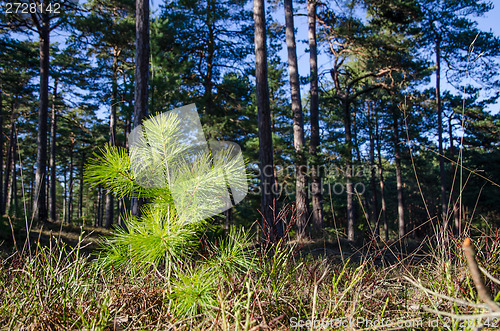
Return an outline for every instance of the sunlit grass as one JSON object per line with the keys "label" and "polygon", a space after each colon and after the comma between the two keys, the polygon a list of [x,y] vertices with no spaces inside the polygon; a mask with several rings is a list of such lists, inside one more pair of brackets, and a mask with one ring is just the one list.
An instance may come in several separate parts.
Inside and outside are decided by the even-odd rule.
{"label": "sunlit grass", "polygon": [[[216,329],[241,330],[256,328],[289,329],[293,321],[351,321],[357,328],[369,328],[372,321],[384,319],[396,327],[399,321],[439,321],[438,329],[471,330],[479,325],[478,321],[467,324],[442,315],[436,315],[433,311],[455,315],[488,313],[478,298],[459,247],[445,261],[435,259],[431,250],[428,258],[419,263],[396,262],[385,266],[367,256],[334,262],[335,256],[323,256],[316,258],[299,252],[305,249],[292,245],[279,245],[267,252],[256,250],[244,231],[235,229],[230,234],[211,241],[206,254],[177,265],[177,270],[169,274],[165,265],[140,264],[132,263],[107,268],[79,252],[78,245],[75,249],[60,243],[35,247],[32,256],[15,254],[3,259],[0,268],[0,327],[6,329],[24,328],[41,329],[85,329],[94,330],[120,328],[159,329],[184,326],[190,329],[206,329],[213,325]],[[485,234],[477,238],[480,264],[494,276],[498,277],[498,266],[489,257],[499,255],[500,251],[492,234]],[[499,285],[489,280],[487,284],[498,302]],[[490,253],[480,249],[485,248],[498,248]]]}

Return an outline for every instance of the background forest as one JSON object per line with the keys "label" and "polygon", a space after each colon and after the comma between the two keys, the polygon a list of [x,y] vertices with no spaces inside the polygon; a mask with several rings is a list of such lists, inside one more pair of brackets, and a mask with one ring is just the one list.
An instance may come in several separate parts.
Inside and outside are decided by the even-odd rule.
{"label": "background forest", "polygon": [[[417,306],[427,306],[426,315],[451,309],[451,314],[479,313],[486,308],[498,319],[498,308],[493,301],[481,308],[471,281],[460,278],[468,257],[460,249],[464,237],[473,237],[490,254],[478,257],[492,280],[487,282],[488,292],[498,292],[500,203],[500,115],[497,108],[500,95],[500,39],[494,31],[480,31],[477,20],[493,9],[493,2],[466,0],[269,1],[215,0],[151,1],[143,0],[27,1],[0,1],[0,213],[0,249],[5,253],[0,284],[12,295],[0,309],[0,325],[66,328],[72,325],[81,328],[163,328],[162,314],[171,328],[187,323],[203,330],[212,322],[222,329],[289,328],[293,316],[314,321],[331,316],[348,319],[366,315],[365,308],[381,319],[386,311],[400,319],[411,319],[406,286],[404,301],[395,286],[366,300],[353,296],[352,289],[393,277],[400,269],[416,291]],[[247,166],[249,194],[241,203],[213,218],[187,228],[177,224],[175,210],[168,216],[154,214],[172,208],[170,192],[127,190],[135,184],[125,180],[128,167],[128,134],[147,118],[192,103],[196,105],[207,141],[233,141],[241,147]],[[106,286],[89,302],[87,289],[72,295],[91,305],[71,307],[71,295],[59,293],[64,309],[43,301],[28,314],[19,305],[14,315],[8,305],[32,290],[8,288],[10,280],[25,277],[14,272],[18,263],[36,275],[40,267],[61,275],[72,268],[60,266],[56,256],[64,256],[68,266],[89,264],[89,273],[73,273],[63,276],[62,288],[74,282],[100,282],[99,277],[119,277],[108,268],[122,268],[135,282],[153,284],[140,308],[128,297],[123,311],[117,301],[128,296]],[[98,267],[79,255],[84,231],[93,233],[88,239],[94,254],[98,235],[108,236],[99,242],[105,257],[98,256]],[[451,299],[467,301],[471,306],[422,303],[442,290]],[[427,288],[415,283],[418,263],[430,263]],[[196,262],[186,262],[185,250],[197,252]],[[223,285],[213,279],[212,268],[225,276]],[[65,239],[70,248],[60,241],[53,252],[52,236]],[[302,290],[293,290],[296,279],[306,283]],[[142,272],[153,265],[152,281]],[[151,316],[132,314],[152,308]],[[482,320],[466,327],[490,326]],[[125,262],[137,260],[139,271]],[[308,25],[295,24],[304,15]],[[24,314],[25,318],[19,325],[14,321]],[[273,299],[263,300],[268,290]],[[64,319],[55,313],[63,310]]]}

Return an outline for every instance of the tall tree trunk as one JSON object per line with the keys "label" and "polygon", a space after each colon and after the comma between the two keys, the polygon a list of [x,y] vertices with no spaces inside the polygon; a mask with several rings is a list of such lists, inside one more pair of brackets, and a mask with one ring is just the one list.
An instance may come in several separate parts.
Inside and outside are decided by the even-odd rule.
{"label": "tall tree trunk", "polygon": [[83,199],[84,179],[84,168],[85,152],[83,152],[82,155],[80,166],[80,179],[79,198],[79,205],[78,218],[82,218],[83,216]]}
{"label": "tall tree trunk", "polygon": [[[356,180],[359,180],[358,172],[362,169],[362,160],[358,141],[357,130],[357,117],[355,112],[352,118],[352,126],[353,146],[356,152],[356,158],[355,166],[353,166],[353,176],[356,177]],[[357,190],[357,184],[360,182],[356,182],[354,195],[358,198],[365,220],[369,223],[370,217],[368,213],[367,198],[367,190],[363,188],[363,194],[360,194]],[[355,216],[356,218],[356,209],[354,209]]]}
{"label": "tall tree trunk", "polygon": [[253,14],[255,25],[255,33],[254,37],[255,49],[256,98],[257,99],[258,117],[259,151],[260,175],[261,201],[261,209],[263,217],[263,241],[265,246],[278,240],[282,235],[282,229],[281,224],[277,223],[274,217],[275,192],[274,181],[273,150],[271,126],[267,63],[266,33],[264,0],[253,0]]}
{"label": "tall tree trunk", "polygon": [[[213,14],[216,5],[214,0],[207,0],[206,20],[205,23],[208,30],[208,40],[206,50],[206,72],[203,78],[204,95],[203,93],[204,112],[209,124],[211,125],[212,117],[214,114],[214,100],[212,91],[213,83],[213,74],[215,49],[214,46],[216,42],[216,38]],[[225,230],[229,230],[229,225],[232,218],[232,205],[230,204],[228,209],[224,212],[224,226]],[[207,139],[211,139],[212,135],[211,131],[205,132]]]}
{"label": "tall tree trunk", "polygon": [[293,124],[294,142],[294,146],[296,154],[296,200],[297,216],[298,238],[306,237],[306,230],[309,219],[308,206],[308,197],[307,190],[308,186],[307,169],[305,155],[305,150],[304,125],[303,116],[300,93],[300,87],[295,40],[292,0],[284,0],[286,28],[286,40],[288,51],[288,65],[290,80],[292,107]]}
{"label": "tall tree trunk", "polygon": [[[134,95],[135,99],[134,108],[134,128],[140,125],[148,112],[149,57],[149,0],[137,0],[135,4],[136,19],[135,24],[135,35],[136,39],[135,44],[135,91]],[[131,211],[133,216],[140,216],[141,212],[141,207],[144,203],[143,199],[133,198],[132,201]]]}
{"label": "tall tree trunk", "polygon": [[[456,179],[458,174],[456,165],[452,165],[453,180],[454,184],[453,189],[451,193],[452,200],[451,201],[453,208],[453,217],[456,234],[460,234],[461,230],[460,218],[459,217],[458,195],[460,191],[459,183]],[[448,126],[450,146],[450,159],[454,160],[453,159],[455,155],[454,143],[452,121],[452,116],[450,115],[448,122]]]}
{"label": "tall tree trunk", "polygon": [[49,14],[41,14],[41,28],[39,32],[40,38],[39,44],[40,64],[40,77],[39,100],[37,146],[36,168],[35,179],[35,193],[33,210],[35,211],[35,218],[40,222],[45,222],[49,219],[46,207],[46,191],[45,187],[47,178],[46,174],[47,152],[47,131],[48,109],[49,70],[49,55],[50,57],[49,40],[50,29],[49,24]]}
{"label": "tall tree trunk", "polygon": [[354,214],[353,197],[354,193],[352,179],[352,152],[351,123],[350,104],[349,100],[345,99],[343,100],[344,112],[344,125],[345,133],[346,155],[346,173],[345,171],[346,179],[347,207],[347,233],[348,241],[355,241],[355,221]]}
{"label": "tall tree trunk", "polygon": [[[14,192],[16,176],[15,166],[16,150],[16,130],[15,117],[13,117],[13,121],[11,125],[10,141],[9,146],[9,154],[8,158],[9,166],[9,173],[11,173],[10,177],[6,176],[5,190],[6,192],[6,201],[5,214],[10,215],[11,213],[11,205]],[[14,106],[13,108],[13,114],[14,112]]]}
{"label": "tall tree trunk", "polygon": [[29,207],[30,205],[29,215],[33,215],[34,211],[32,208],[33,208],[34,196],[34,181],[35,183],[34,172],[32,176],[30,176],[30,202]]}
{"label": "tall tree trunk", "polygon": [[57,94],[58,80],[56,77],[54,84],[54,88],[52,98],[51,122],[50,131],[50,157],[49,161],[50,175],[50,193],[49,191],[50,199],[50,220],[55,222],[57,217],[56,214],[56,185],[57,181],[56,176],[56,141],[57,119],[56,108]]}
{"label": "tall tree trunk", "polygon": [[224,213],[224,229],[227,231],[229,231],[233,213],[233,208],[228,208]]}
{"label": "tall tree trunk", "polygon": [[15,141],[14,152],[14,157],[12,161],[12,185],[11,183],[12,188],[14,203],[14,207],[13,205],[14,211],[14,216],[16,217],[20,216],[18,214],[18,205],[17,184],[17,175],[16,168],[17,140],[17,128],[15,131],[14,137]]}
{"label": "tall tree trunk", "polygon": [[100,201],[101,201],[99,213],[99,226],[102,227],[103,227],[104,214],[105,200],[105,189],[101,187],[100,190]]}
{"label": "tall tree trunk", "polygon": [[[50,172],[51,174],[50,165],[50,160],[51,156],[50,155],[51,141],[51,137],[50,132],[49,132],[47,140],[48,156],[48,165],[46,178],[47,178],[45,187],[46,191],[45,193],[46,197],[46,207],[48,215],[48,219],[50,222],[50,189],[51,179]],[[50,129],[50,125],[49,125],[49,131]]]}
{"label": "tall tree trunk", "polygon": [[16,119],[15,110],[15,100],[13,100],[11,105],[12,111],[11,109],[10,127],[9,142],[7,152],[5,175],[3,189],[3,195],[4,199],[3,204],[3,214],[8,215],[10,210],[11,194],[11,174],[14,156],[15,146],[14,136],[15,134],[15,123]]}
{"label": "tall tree trunk", "polygon": [[[215,42],[215,37],[213,13],[215,5],[215,0],[207,0],[206,22],[205,23],[207,27],[208,31],[208,40],[206,48],[206,66],[207,64],[206,72],[203,78],[204,93],[203,98],[205,106],[205,114],[210,118],[213,114],[213,109],[214,107],[213,102],[212,89],[213,67],[213,63],[215,50],[214,48]],[[210,139],[210,131],[207,138]]]}
{"label": "tall tree trunk", "polygon": [[148,108],[148,91],[149,69],[149,58],[150,54],[149,41],[149,0],[136,0],[136,40],[135,69],[135,88],[134,119],[133,126],[134,128],[140,125],[147,114]]}
{"label": "tall tree trunk", "polygon": [[375,107],[375,133],[377,152],[378,159],[379,177],[379,181],[381,201],[381,215],[383,224],[384,234],[384,238],[386,242],[389,240],[389,232],[387,220],[386,205],[384,185],[384,180],[382,160],[380,139],[380,135],[378,121],[378,113]]}
{"label": "tall tree trunk", "polygon": [[440,193],[441,207],[443,226],[443,231],[446,231],[447,225],[447,203],[446,198],[445,175],[444,163],[443,146],[443,138],[442,117],[442,113],[441,96],[440,89],[441,53],[440,55],[441,50],[440,43],[441,39],[439,36],[436,40],[436,103],[438,119],[438,145],[440,176]]}
{"label": "tall tree trunk", "polygon": [[[278,181],[279,176],[278,174],[278,170],[276,166],[274,166],[273,169],[274,180],[275,194],[275,204],[274,208],[278,208],[277,211],[279,208],[279,200],[281,196],[282,192],[282,190]],[[271,111],[271,132],[272,134],[276,132],[275,122],[275,118],[273,113]],[[270,105],[271,105],[275,104],[276,100],[274,96],[275,91],[270,87]]]}
{"label": "tall tree trunk", "polygon": [[315,232],[319,233],[324,228],[322,200],[323,200],[321,175],[318,168],[319,164],[317,154],[317,150],[320,144],[319,125],[319,105],[317,61],[316,21],[316,0],[307,0],[308,22],[308,34],[310,53],[310,119],[311,131],[310,152],[312,160],[311,174],[312,206],[312,221]]}
{"label": "tall tree trunk", "polygon": [[68,219],[67,224],[71,223],[72,219],[72,215],[73,209],[72,210],[73,194],[73,177],[74,167],[73,163],[74,143],[75,143],[74,136],[72,136],[71,139],[70,155],[69,176],[69,181],[68,202]]}
{"label": "tall tree trunk", "polygon": [[397,190],[398,212],[398,232],[400,241],[404,237],[406,232],[405,225],[404,211],[403,190],[403,186],[401,164],[401,158],[399,144],[400,143],[399,136],[399,128],[398,117],[395,112],[393,115],[393,134],[394,144],[395,164],[396,172]]}
{"label": "tall tree trunk", "polygon": [[[116,146],[116,139],[115,141],[116,133],[117,110],[118,94],[117,82],[118,68],[118,62],[119,50],[115,47],[113,51],[112,81],[112,101],[110,119],[109,123],[110,135],[109,146]],[[114,201],[112,192],[107,191],[105,202],[105,209],[104,228],[110,228],[113,222],[114,214]]]}
{"label": "tall tree trunk", "polygon": [[129,110],[133,109],[133,100],[131,96],[130,95],[127,99],[128,107],[124,109],[125,111],[125,116],[124,127],[123,127],[125,139],[124,144],[124,148],[128,149],[129,148],[128,143],[128,138],[130,131],[131,133],[131,129],[133,122],[133,118],[132,120],[133,113]]}
{"label": "tall tree trunk", "polygon": [[67,194],[68,190],[67,173],[67,167],[65,164],[64,168],[64,172],[63,177],[64,181],[63,200],[63,208],[62,223],[67,223]]}
{"label": "tall tree trunk", "polygon": [[101,201],[101,196],[100,192],[101,190],[101,186],[100,183],[97,187],[97,202],[95,205],[95,212],[94,217],[95,215],[95,222],[94,220],[95,227],[99,227],[99,220]]}
{"label": "tall tree trunk", "polygon": [[369,146],[370,160],[370,178],[371,200],[371,222],[374,228],[374,233],[377,239],[380,235],[379,219],[378,202],[378,196],[376,186],[375,151],[375,139],[373,130],[374,128],[374,123],[373,112],[371,101],[367,101],[368,119]]}
{"label": "tall tree trunk", "polygon": [[[3,172],[4,174],[3,165],[3,146],[4,142],[3,137],[3,93],[0,86],[0,186],[3,181]],[[3,191],[0,187],[0,215],[3,215],[4,210],[3,199],[4,198]]]}
{"label": "tall tree trunk", "polygon": [[122,226],[123,220],[122,214],[123,212],[123,200],[121,197],[119,200],[118,198],[118,203],[117,210],[118,208],[117,222],[119,226]]}
{"label": "tall tree trunk", "polygon": [[[125,142],[124,147],[128,149],[128,138],[130,131],[131,133],[132,117],[132,112],[126,111],[125,117],[124,130]],[[126,229],[126,225],[124,221],[125,219],[124,214],[126,206],[126,202],[124,198],[122,198],[121,200],[120,198],[121,206],[119,214],[119,223],[122,228]],[[132,109],[132,106],[133,102],[131,98],[128,98],[127,100],[129,108]],[[132,200],[128,200],[126,201],[130,201],[130,206],[132,207],[133,198]],[[125,77],[124,75],[124,79],[125,81]]]}

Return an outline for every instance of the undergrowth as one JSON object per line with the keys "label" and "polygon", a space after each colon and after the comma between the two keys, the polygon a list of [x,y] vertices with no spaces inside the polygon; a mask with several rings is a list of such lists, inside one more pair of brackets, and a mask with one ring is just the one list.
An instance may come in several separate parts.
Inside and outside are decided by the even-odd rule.
{"label": "undergrowth", "polygon": [[[299,244],[280,244],[265,252],[258,248],[242,230],[234,230],[228,235],[204,246],[204,255],[178,266],[175,273],[165,265],[127,263],[118,267],[106,267],[87,255],[80,254],[79,247],[71,248],[60,242],[51,242],[50,246],[37,246],[31,255],[16,253],[2,259],[0,274],[0,326],[4,329],[76,329],[99,330],[126,329],[206,329],[210,328],[226,330],[289,329],[297,326],[336,329],[375,329],[380,328],[431,329],[473,329],[482,323],[493,330],[499,317],[461,320],[456,316],[486,313],[486,309],[478,300],[474,285],[468,274],[464,257],[460,249],[460,240],[452,241],[453,253],[445,260],[437,260],[432,251],[418,263],[400,262],[384,264],[367,256],[336,263],[332,256],[313,257],[302,253]],[[498,278],[500,271],[498,264],[500,250],[495,232],[476,237],[479,263],[494,277]],[[498,284],[491,281],[486,283],[492,293],[500,293]]]}

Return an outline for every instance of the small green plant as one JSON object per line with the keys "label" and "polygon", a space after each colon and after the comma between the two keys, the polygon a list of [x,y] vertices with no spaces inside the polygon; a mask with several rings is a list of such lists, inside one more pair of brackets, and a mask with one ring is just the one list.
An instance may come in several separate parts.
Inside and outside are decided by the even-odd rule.
{"label": "small green plant", "polygon": [[[228,204],[228,189],[235,203],[243,198],[246,193],[242,178],[242,160],[237,158],[231,145],[217,142],[209,145],[213,148],[210,153],[200,152],[200,146],[189,150],[189,137],[183,139],[178,116],[174,112],[167,116],[157,116],[146,122],[143,131],[135,134],[140,137],[138,147],[132,148],[130,153],[121,147],[107,146],[89,162],[86,168],[87,180],[95,185],[101,185],[120,198],[142,198],[147,202],[141,207],[141,216],[125,215],[125,227],[117,227],[113,235],[103,239],[97,265],[107,270],[133,270],[143,273],[151,270],[165,280],[164,298],[174,316],[191,318],[202,311],[206,313],[218,306],[217,294],[237,277],[255,270],[255,254],[250,248],[250,237],[248,231],[233,226],[228,234],[208,244],[209,254],[208,258],[198,250],[203,235],[209,228],[209,223],[205,216],[215,214]],[[165,273],[159,271],[163,266]]]}
{"label": "small green plant", "polygon": [[209,264],[228,280],[232,280],[230,278],[232,274],[239,273],[243,274],[248,272],[251,270],[256,271],[257,266],[254,252],[250,251],[250,239],[249,232],[241,228],[231,227],[229,234],[225,237],[221,237],[211,244],[212,248],[213,258]]}
{"label": "small green plant", "polygon": [[179,317],[190,317],[202,312],[210,314],[217,305],[217,300],[216,293],[218,276],[206,265],[200,265],[195,267],[186,267],[178,274],[178,278],[173,281],[171,287],[172,291],[168,296],[174,314]]}
{"label": "small green plant", "polygon": [[[138,141],[130,153],[121,147],[107,146],[89,162],[86,168],[86,179],[94,185],[101,185],[119,198],[144,198],[146,202],[142,207],[140,217],[125,215],[126,227],[117,229],[113,236],[103,241],[100,263],[105,266],[122,267],[128,263],[158,266],[162,262],[168,271],[173,270],[184,259],[195,253],[201,234],[207,227],[207,221],[203,216],[214,215],[229,198],[227,185],[231,183],[231,193],[241,194],[246,189],[241,185],[245,180],[233,181],[242,171],[242,159],[234,158],[235,153],[230,144],[215,143],[210,145],[219,146],[210,152],[205,148],[190,143],[191,136],[201,133],[185,133],[177,112],[171,112],[168,116],[161,114],[144,122],[144,127],[136,134]],[[230,255],[237,252],[237,246],[231,246],[230,251],[220,252],[219,256],[226,253]],[[242,261],[231,264],[237,268],[244,266],[246,262]],[[234,178],[227,183],[225,177]]]}

